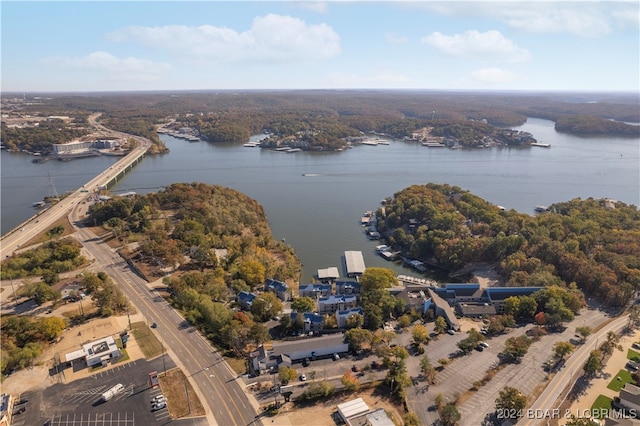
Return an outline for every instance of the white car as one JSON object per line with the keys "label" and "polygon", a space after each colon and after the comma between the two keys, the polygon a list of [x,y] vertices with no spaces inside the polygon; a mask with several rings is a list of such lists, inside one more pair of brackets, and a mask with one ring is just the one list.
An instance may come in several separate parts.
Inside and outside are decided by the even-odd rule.
{"label": "white car", "polygon": [[157,403],[166,402],[166,397],[165,399],[164,395],[161,394],[156,396],[151,399],[151,403]]}
{"label": "white car", "polygon": [[485,348],[489,348],[489,344],[483,341],[484,342],[480,342],[480,345],[484,347]]}
{"label": "white car", "polygon": [[456,334],[454,330],[453,329],[449,329],[448,328],[447,333],[451,335],[455,335]]}
{"label": "white car", "polygon": [[300,381],[306,381],[307,379],[305,374],[301,374],[300,377]]}
{"label": "white car", "polygon": [[152,405],[152,411],[155,411],[163,409],[166,407],[166,401],[161,401],[163,402],[157,402]]}

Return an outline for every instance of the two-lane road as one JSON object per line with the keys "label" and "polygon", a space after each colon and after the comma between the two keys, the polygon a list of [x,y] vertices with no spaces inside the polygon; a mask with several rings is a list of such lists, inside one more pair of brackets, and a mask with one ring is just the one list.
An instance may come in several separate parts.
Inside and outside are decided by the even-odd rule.
{"label": "two-lane road", "polygon": [[618,333],[628,324],[628,315],[624,315],[608,323],[595,333],[589,336],[589,341],[576,349],[576,350],[567,360],[564,367],[558,372],[548,384],[543,392],[533,404],[525,411],[523,419],[521,421],[524,426],[530,426],[547,424],[548,416],[557,418],[561,414],[553,410],[558,408],[557,401],[567,385],[572,385],[583,372],[583,367],[592,350],[596,349],[599,343],[604,342],[606,334],[611,331]]}

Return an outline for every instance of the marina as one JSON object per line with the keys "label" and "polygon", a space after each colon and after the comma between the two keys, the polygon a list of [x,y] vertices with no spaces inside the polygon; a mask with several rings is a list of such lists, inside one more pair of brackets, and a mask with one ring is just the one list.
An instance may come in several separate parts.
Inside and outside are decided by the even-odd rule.
{"label": "marina", "polygon": [[[362,251],[367,266],[388,267],[399,273],[407,273],[410,269],[399,262],[389,262],[373,250],[385,241],[369,241],[360,222],[364,212],[392,198],[397,191],[414,184],[423,185],[432,182],[456,185],[506,209],[531,214],[535,205],[545,206],[579,197],[609,198],[639,205],[638,192],[638,139],[612,138],[583,138],[557,133],[551,120],[531,119],[520,130],[530,131],[537,139],[553,144],[553,150],[537,148],[533,149],[493,148],[476,150],[426,149],[419,143],[411,141],[393,141],[389,149],[371,148],[357,145],[342,152],[306,152],[293,155],[282,155],[246,148],[241,144],[189,143],[166,134],[159,135],[171,153],[159,156],[148,155],[128,174],[108,188],[115,192],[135,191],[140,194],[159,191],[164,186],[177,182],[199,182],[212,183],[238,190],[256,200],[264,207],[274,236],[292,246],[304,264],[301,280],[311,279],[319,268],[335,263],[336,247]],[[43,200],[49,193],[48,171],[53,176],[59,193],[77,189],[95,176],[95,171],[108,169],[118,158],[101,156],[70,162],[51,161],[41,164],[32,163],[33,155],[4,151],[2,155],[2,229],[6,233],[34,214],[33,200]],[[251,136],[250,142],[262,140],[265,134]]]}

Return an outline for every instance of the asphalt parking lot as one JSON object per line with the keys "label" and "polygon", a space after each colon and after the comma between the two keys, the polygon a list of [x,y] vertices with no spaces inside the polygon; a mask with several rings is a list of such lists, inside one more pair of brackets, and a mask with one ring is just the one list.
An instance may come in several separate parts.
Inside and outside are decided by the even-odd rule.
{"label": "asphalt parking lot", "polygon": [[[38,425],[63,426],[135,426],[158,425],[173,422],[179,424],[206,425],[206,418],[171,420],[167,408],[152,410],[151,398],[161,394],[160,387],[152,388],[149,384],[148,373],[152,371],[163,372],[163,359],[160,357],[152,361],[138,360],[109,369],[97,372],[89,377],[66,384],[57,384],[46,389],[22,394],[19,399],[29,400],[24,405],[27,410],[13,417],[12,426],[33,426]],[[125,388],[108,401],[102,401],[101,394],[119,382]],[[169,357],[165,356],[166,369],[174,368],[175,364]]]}

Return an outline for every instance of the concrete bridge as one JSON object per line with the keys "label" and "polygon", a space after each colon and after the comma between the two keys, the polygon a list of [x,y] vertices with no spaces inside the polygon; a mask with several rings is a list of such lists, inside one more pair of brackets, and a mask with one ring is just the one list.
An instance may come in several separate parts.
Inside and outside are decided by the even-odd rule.
{"label": "concrete bridge", "polygon": [[116,136],[134,139],[140,144],[128,154],[85,184],[58,202],[42,212],[30,218],[0,238],[0,253],[1,259],[7,258],[22,247],[35,236],[48,229],[59,219],[70,212],[77,206],[83,202],[95,191],[101,189],[106,189],[114,185],[128,172],[139,163],[152,145],[151,141],[145,138],[124,133],[110,131],[94,121],[99,114],[93,114],[92,120],[95,127]]}

